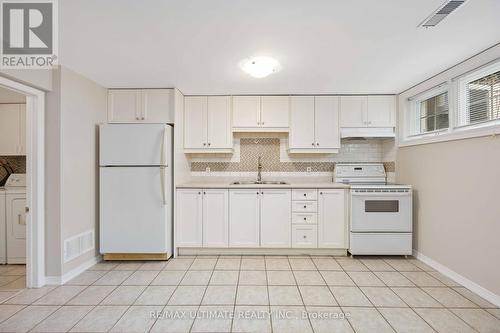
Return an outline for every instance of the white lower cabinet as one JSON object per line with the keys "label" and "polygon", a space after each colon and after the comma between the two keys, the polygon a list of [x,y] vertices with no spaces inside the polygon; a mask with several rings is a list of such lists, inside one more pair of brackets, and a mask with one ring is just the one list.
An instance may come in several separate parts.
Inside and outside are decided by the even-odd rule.
{"label": "white lower cabinet", "polygon": [[177,222],[175,226],[176,246],[181,247],[202,247],[202,228],[203,210],[202,189],[183,189],[181,190],[177,190],[176,205],[176,220]]}
{"label": "white lower cabinet", "polygon": [[318,244],[317,243],[318,230],[316,225],[292,225],[292,248],[316,248]]}
{"label": "white lower cabinet", "polygon": [[203,217],[202,226],[203,232],[202,243],[203,247],[228,247],[228,190],[224,189],[203,190]]}
{"label": "white lower cabinet", "polygon": [[345,190],[341,189],[321,189],[318,194],[318,248],[338,248],[340,249],[347,248],[346,224],[345,209]]}
{"label": "white lower cabinet", "polygon": [[229,247],[260,247],[260,242],[259,217],[260,215],[260,191],[257,189],[239,189],[235,190],[229,190]]}
{"label": "white lower cabinet", "polygon": [[290,207],[291,201],[291,190],[268,189],[270,190],[261,190],[260,207],[260,229],[261,239],[260,246],[266,248],[272,247],[289,248],[291,244],[291,211]]}

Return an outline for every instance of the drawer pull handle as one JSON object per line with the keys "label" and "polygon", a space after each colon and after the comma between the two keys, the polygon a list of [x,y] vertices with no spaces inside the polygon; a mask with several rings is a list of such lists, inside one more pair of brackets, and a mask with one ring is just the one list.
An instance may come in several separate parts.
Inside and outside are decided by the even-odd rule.
{"label": "drawer pull handle", "polygon": [[302,218],[304,219],[304,221],[308,219],[306,217]]}
{"label": "drawer pull handle", "polygon": [[305,192],[303,195],[304,197],[308,195],[306,194]]}
{"label": "drawer pull handle", "polygon": [[308,207],[306,205],[302,206],[304,207],[304,209]]}

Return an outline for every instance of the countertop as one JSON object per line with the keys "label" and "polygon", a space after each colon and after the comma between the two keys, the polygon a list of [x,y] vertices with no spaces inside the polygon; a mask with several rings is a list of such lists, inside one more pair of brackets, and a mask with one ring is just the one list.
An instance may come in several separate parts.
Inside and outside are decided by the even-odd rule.
{"label": "countertop", "polygon": [[278,180],[287,182],[287,184],[242,184],[232,185],[231,183],[235,181],[247,181],[250,179],[229,178],[231,179],[216,179],[219,177],[213,177],[214,179],[210,177],[199,177],[199,179],[192,179],[188,181],[177,184],[175,188],[218,188],[239,189],[243,188],[254,189],[271,189],[276,188],[280,189],[287,188],[321,188],[325,189],[329,188],[336,189],[346,189],[350,188],[349,185],[338,183],[333,183],[329,177],[322,177],[307,179],[302,178],[294,179],[285,179],[281,178],[277,179],[263,179],[264,181],[269,180]]}

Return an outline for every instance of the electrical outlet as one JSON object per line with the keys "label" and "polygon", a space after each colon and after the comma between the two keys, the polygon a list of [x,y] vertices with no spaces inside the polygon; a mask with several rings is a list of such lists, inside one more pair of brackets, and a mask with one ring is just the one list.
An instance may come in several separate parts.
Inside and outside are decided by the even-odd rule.
{"label": "electrical outlet", "polygon": [[206,168],[205,172],[208,173],[212,172],[211,171],[210,167],[206,167]]}
{"label": "electrical outlet", "polygon": [[306,171],[307,169],[307,173],[311,173],[312,172],[312,168],[311,167],[307,167]]}

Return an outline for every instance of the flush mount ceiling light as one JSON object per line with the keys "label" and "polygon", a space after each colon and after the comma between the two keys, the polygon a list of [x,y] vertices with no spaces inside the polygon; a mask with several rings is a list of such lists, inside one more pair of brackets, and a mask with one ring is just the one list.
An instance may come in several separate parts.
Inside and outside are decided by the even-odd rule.
{"label": "flush mount ceiling light", "polygon": [[243,60],[240,64],[241,69],[245,72],[253,77],[258,78],[263,78],[267,76],[280,70],[280,65],[278,61],[274,59],[269,57],[261,56]]}

